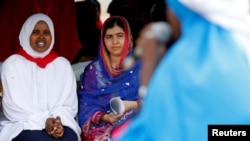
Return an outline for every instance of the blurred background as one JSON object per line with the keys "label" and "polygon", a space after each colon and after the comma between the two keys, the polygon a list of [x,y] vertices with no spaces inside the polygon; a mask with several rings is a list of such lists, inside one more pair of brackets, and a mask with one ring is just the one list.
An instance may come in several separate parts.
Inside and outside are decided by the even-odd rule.
{"label": "blurred background", "polygon": [[[101,16],[100,14],[102,22],[106,20],[104,19],[106,19],[110,16],[109,15],[107,12],[108,7],[112,0],[96,0],[100,3],[101,7]],[[84,1],[86,0],[75,0],[75,2]]]}
{"label": "blurred background", "polygon": [[147,24],[153,21],[166,21],[166,9],[165,0],[24,0],[0,0],[0,40],[1,44],[0,49],[0,62],[2,62],[9,56],[17,52],[20,48],[19,40],[18,37],[22,26],[27,17],[38,12],[44,13],[51,17],[54,23],[55,31],[55,43],[54,50],[60,55],[68,59],[73,64],[80,62],[92,60],[93,58],[97,56],[101,29],[103,23],[109,16],[122,16],[126,18],[130,25],[134,43],[138,37],[141,29]]}

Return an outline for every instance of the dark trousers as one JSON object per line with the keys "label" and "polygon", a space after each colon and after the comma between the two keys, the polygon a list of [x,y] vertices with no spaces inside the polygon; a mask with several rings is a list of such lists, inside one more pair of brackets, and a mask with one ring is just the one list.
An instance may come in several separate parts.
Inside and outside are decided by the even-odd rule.
{"label": "dark trousers", "polygon": [[76,133],[71,129],[67,127],[64,127],[64,133],[63,137],[62,137],[58,139],[57,139],[50,135],[49,136],[45,130],[25,130],[20,133],[17,137],[12,140],[13,141],[78,141],[78,139]]}

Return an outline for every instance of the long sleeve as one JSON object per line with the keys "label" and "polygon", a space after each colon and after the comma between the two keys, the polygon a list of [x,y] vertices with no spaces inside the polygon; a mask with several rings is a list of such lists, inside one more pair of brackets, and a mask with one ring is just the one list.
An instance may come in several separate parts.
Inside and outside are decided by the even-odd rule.
{"label": "long sleeve", "polygon": [[3,108],[5,116],[12,122],[16,120],[18,124],[22,123],[23,129],[36,130],[40,130],[45,128],[45,122],[48,117],[53,117],[60,116],[62,121],[62,125],[72,128],[76,133],[79,137],[80,129],[75,119],[78,109],[77,97],[76,90],[76,82],[74,74],[70,64],[67,60],[61,57],[57,58],[51,63],[47,65],[45,69],[38,67],[35,63],[27,61],[26,59],[18,55],[13,55],[4,62],[3,65],[2,75],[1,75],[4,91],[3,104]]}

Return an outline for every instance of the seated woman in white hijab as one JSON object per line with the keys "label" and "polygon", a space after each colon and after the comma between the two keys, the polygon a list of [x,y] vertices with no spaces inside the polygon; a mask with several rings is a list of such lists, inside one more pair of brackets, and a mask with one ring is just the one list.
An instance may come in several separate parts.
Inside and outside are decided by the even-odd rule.
{"label": "seated woman in white hijab", "polygon": [[39,13],[29,17],[22,26],[19,38],[21,49],[17,54],[12,55],[3,62],[1,76],[3,87],[3,111],[8,121],[1,124],[5,125],[0,133],[0,140],[3,141],[80,141],[79,135],[81,131],[75,119],[78,107],[78,102],[76,90],[76,81],[70,62],[63,57],[58,56],[52,49],[55,41],[53,24],[51,19],[46,15]]}
{"label": "seated woman in white hijab", "polygon": [[[250,11],[250,7],[249,0],[166,0],[171,11],[169,14],[173,19],[173,15],[177,17],[181,24],[181,33],[179,38],[165,55],[156,69],[148,85],[148,90],[142,107],[140,113],[130,124],[119,140],[120,141],[204,141],[208,141],[208,126],[213,124],[218,125],[249,125],[250,123],[250,58]],[[241,140],[241,129],[237,129],[230,126],[226,129],[221,129],[219,135],[224,134],[225,136],[229,135],[230,127],[233,133],[233,140]],[[222,136],[214,140],[223,140],[223,135]],[[249,139],[249,134],[244,139],[243,134],[243,140]],[[173,27],[174,33],[178,33],[176,29]]]}

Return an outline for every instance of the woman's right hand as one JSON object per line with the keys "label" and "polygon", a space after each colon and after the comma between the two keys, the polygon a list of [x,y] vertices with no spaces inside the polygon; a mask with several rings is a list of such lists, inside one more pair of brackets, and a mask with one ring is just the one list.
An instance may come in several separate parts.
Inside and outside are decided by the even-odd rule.
{"label": "woman's right hand", "polygon": [[114,124],[124,115],[120,114],[119,115],[112,113],[107,113],[109,114],[105,114],[102,118],[102,121],[108,122],[112,124]]}

